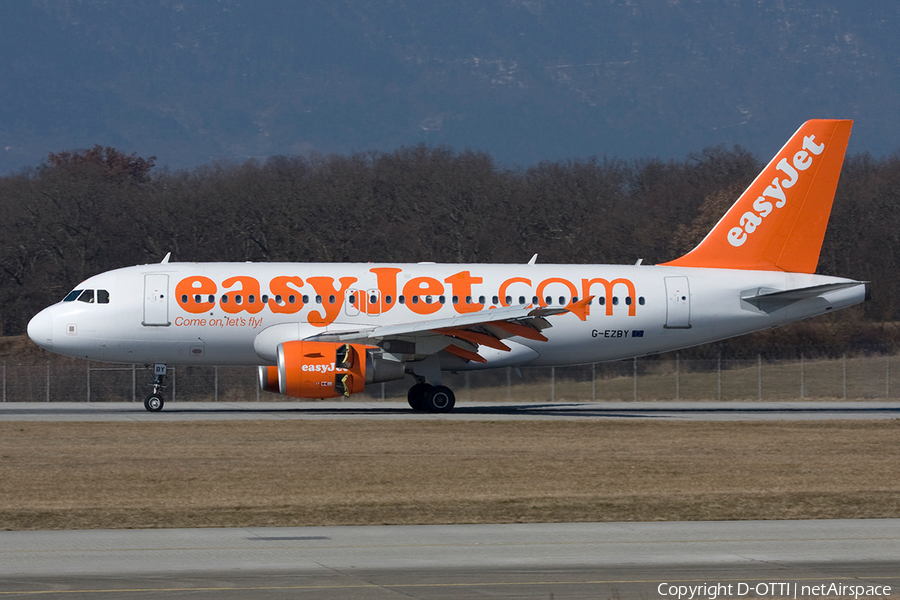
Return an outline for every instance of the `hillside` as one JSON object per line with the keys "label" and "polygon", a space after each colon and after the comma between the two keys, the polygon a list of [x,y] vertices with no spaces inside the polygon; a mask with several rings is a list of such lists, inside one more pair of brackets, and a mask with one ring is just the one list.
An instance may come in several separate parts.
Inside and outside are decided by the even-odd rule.
{"label": "hillside", "polygon": [[552,3],[541,0],[417,3],[362,0],[293,2],[229,0],[218,2],[112,0],[0,2],[0,174],[39,163],[52,151],[107,145],[157,158],[160,165],[189,168],[221,158],[240,162],[249,157],[394,149],[419,143],[485,151],[504,165],[530,165],[542,160],[596,156],[628,158],[643,156],[680,157],[706,146],[739,144],[755,153],[769,156],[800,123],[812,117],[854,118],[857,122],[850,150],[883,155],[897,150],[900,37],[900,4],[888,0],[772,3],[729,2],[703,3],[612,0],[600,3]]}

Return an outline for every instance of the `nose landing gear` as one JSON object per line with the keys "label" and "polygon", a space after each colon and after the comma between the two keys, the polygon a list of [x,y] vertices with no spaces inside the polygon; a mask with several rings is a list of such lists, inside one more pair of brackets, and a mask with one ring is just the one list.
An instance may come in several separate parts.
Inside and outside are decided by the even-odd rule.
{"label": "nose landing gear", "polygon": [[154,365],[154,378],[153,382],[149,384],[153,388],[151,393],[144,401],[144,406],[147,411],[154,412],[158,412],[162,410],[164,405],[164,398],[161,392],[165,387],[165,380],[167,372],[167,368],[165,364],[158,363]]}

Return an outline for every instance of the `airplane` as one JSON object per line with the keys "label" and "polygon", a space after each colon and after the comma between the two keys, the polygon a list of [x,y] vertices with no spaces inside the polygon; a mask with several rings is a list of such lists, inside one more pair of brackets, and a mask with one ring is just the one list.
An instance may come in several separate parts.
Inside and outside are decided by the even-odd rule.
{"label": "airplane", "polygon": [[537,264],[536,256],[526,264],[172,263],[167,255],[161,263],[121,268],[87,278],[59,302],[41,311],[28,322],[28,335],[36,344],[54,353],[96,361],[153,365],[152,391],[143,403],[148,412],[163,410],[167,365],[257,365],[260,388],[295,398],[322,399],[359,394],[370,384],[413,377],[407,400],[414,411],[450,412],[455,406],[454,392],[442,383],[442,373],[519,366],[561,366],[618,360],[665,352],[750,333],[856,305],[870,298],[868,282],[814,274],[852,126],[851,120],[810,120],[802,125],[700,243],[684,256],[658,265]]}

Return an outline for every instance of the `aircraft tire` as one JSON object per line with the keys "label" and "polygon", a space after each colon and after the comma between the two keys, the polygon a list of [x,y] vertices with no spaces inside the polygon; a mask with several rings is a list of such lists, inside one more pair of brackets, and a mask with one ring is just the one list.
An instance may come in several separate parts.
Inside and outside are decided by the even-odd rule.
{"label": "aircraft tire", "polygon": [[415,411],[426,411],[427,407],[425,398],[427,393],[433,386],[427,383],[417,383],[410,388],[408,392],[408,402],[411,408]]}
{"label": "aircraft tire", "polygon": [[160,412],[163,408],[164,404],[164,400],[162,396],[158,394],[150,394],[144,401],[144,406],[147,411],[152,412]]}
{"label": "aircraft tire", "polygon": [[445,386],[434,386],[426,392],[425,397],[426,410],[430,412],[443,413],[447,413],[452,411],[455,405],[455,396],[452,390]]}

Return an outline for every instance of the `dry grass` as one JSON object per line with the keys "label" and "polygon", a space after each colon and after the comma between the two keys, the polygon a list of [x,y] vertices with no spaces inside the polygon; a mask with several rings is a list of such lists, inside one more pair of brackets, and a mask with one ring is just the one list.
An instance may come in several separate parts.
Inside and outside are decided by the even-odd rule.
{"label": "dry grass", "polygon": [[576,521],[900,517],[900,421],[780,423],[515,422],[241,421],[188,423],[0,423],[0,529],[121,528]]}

